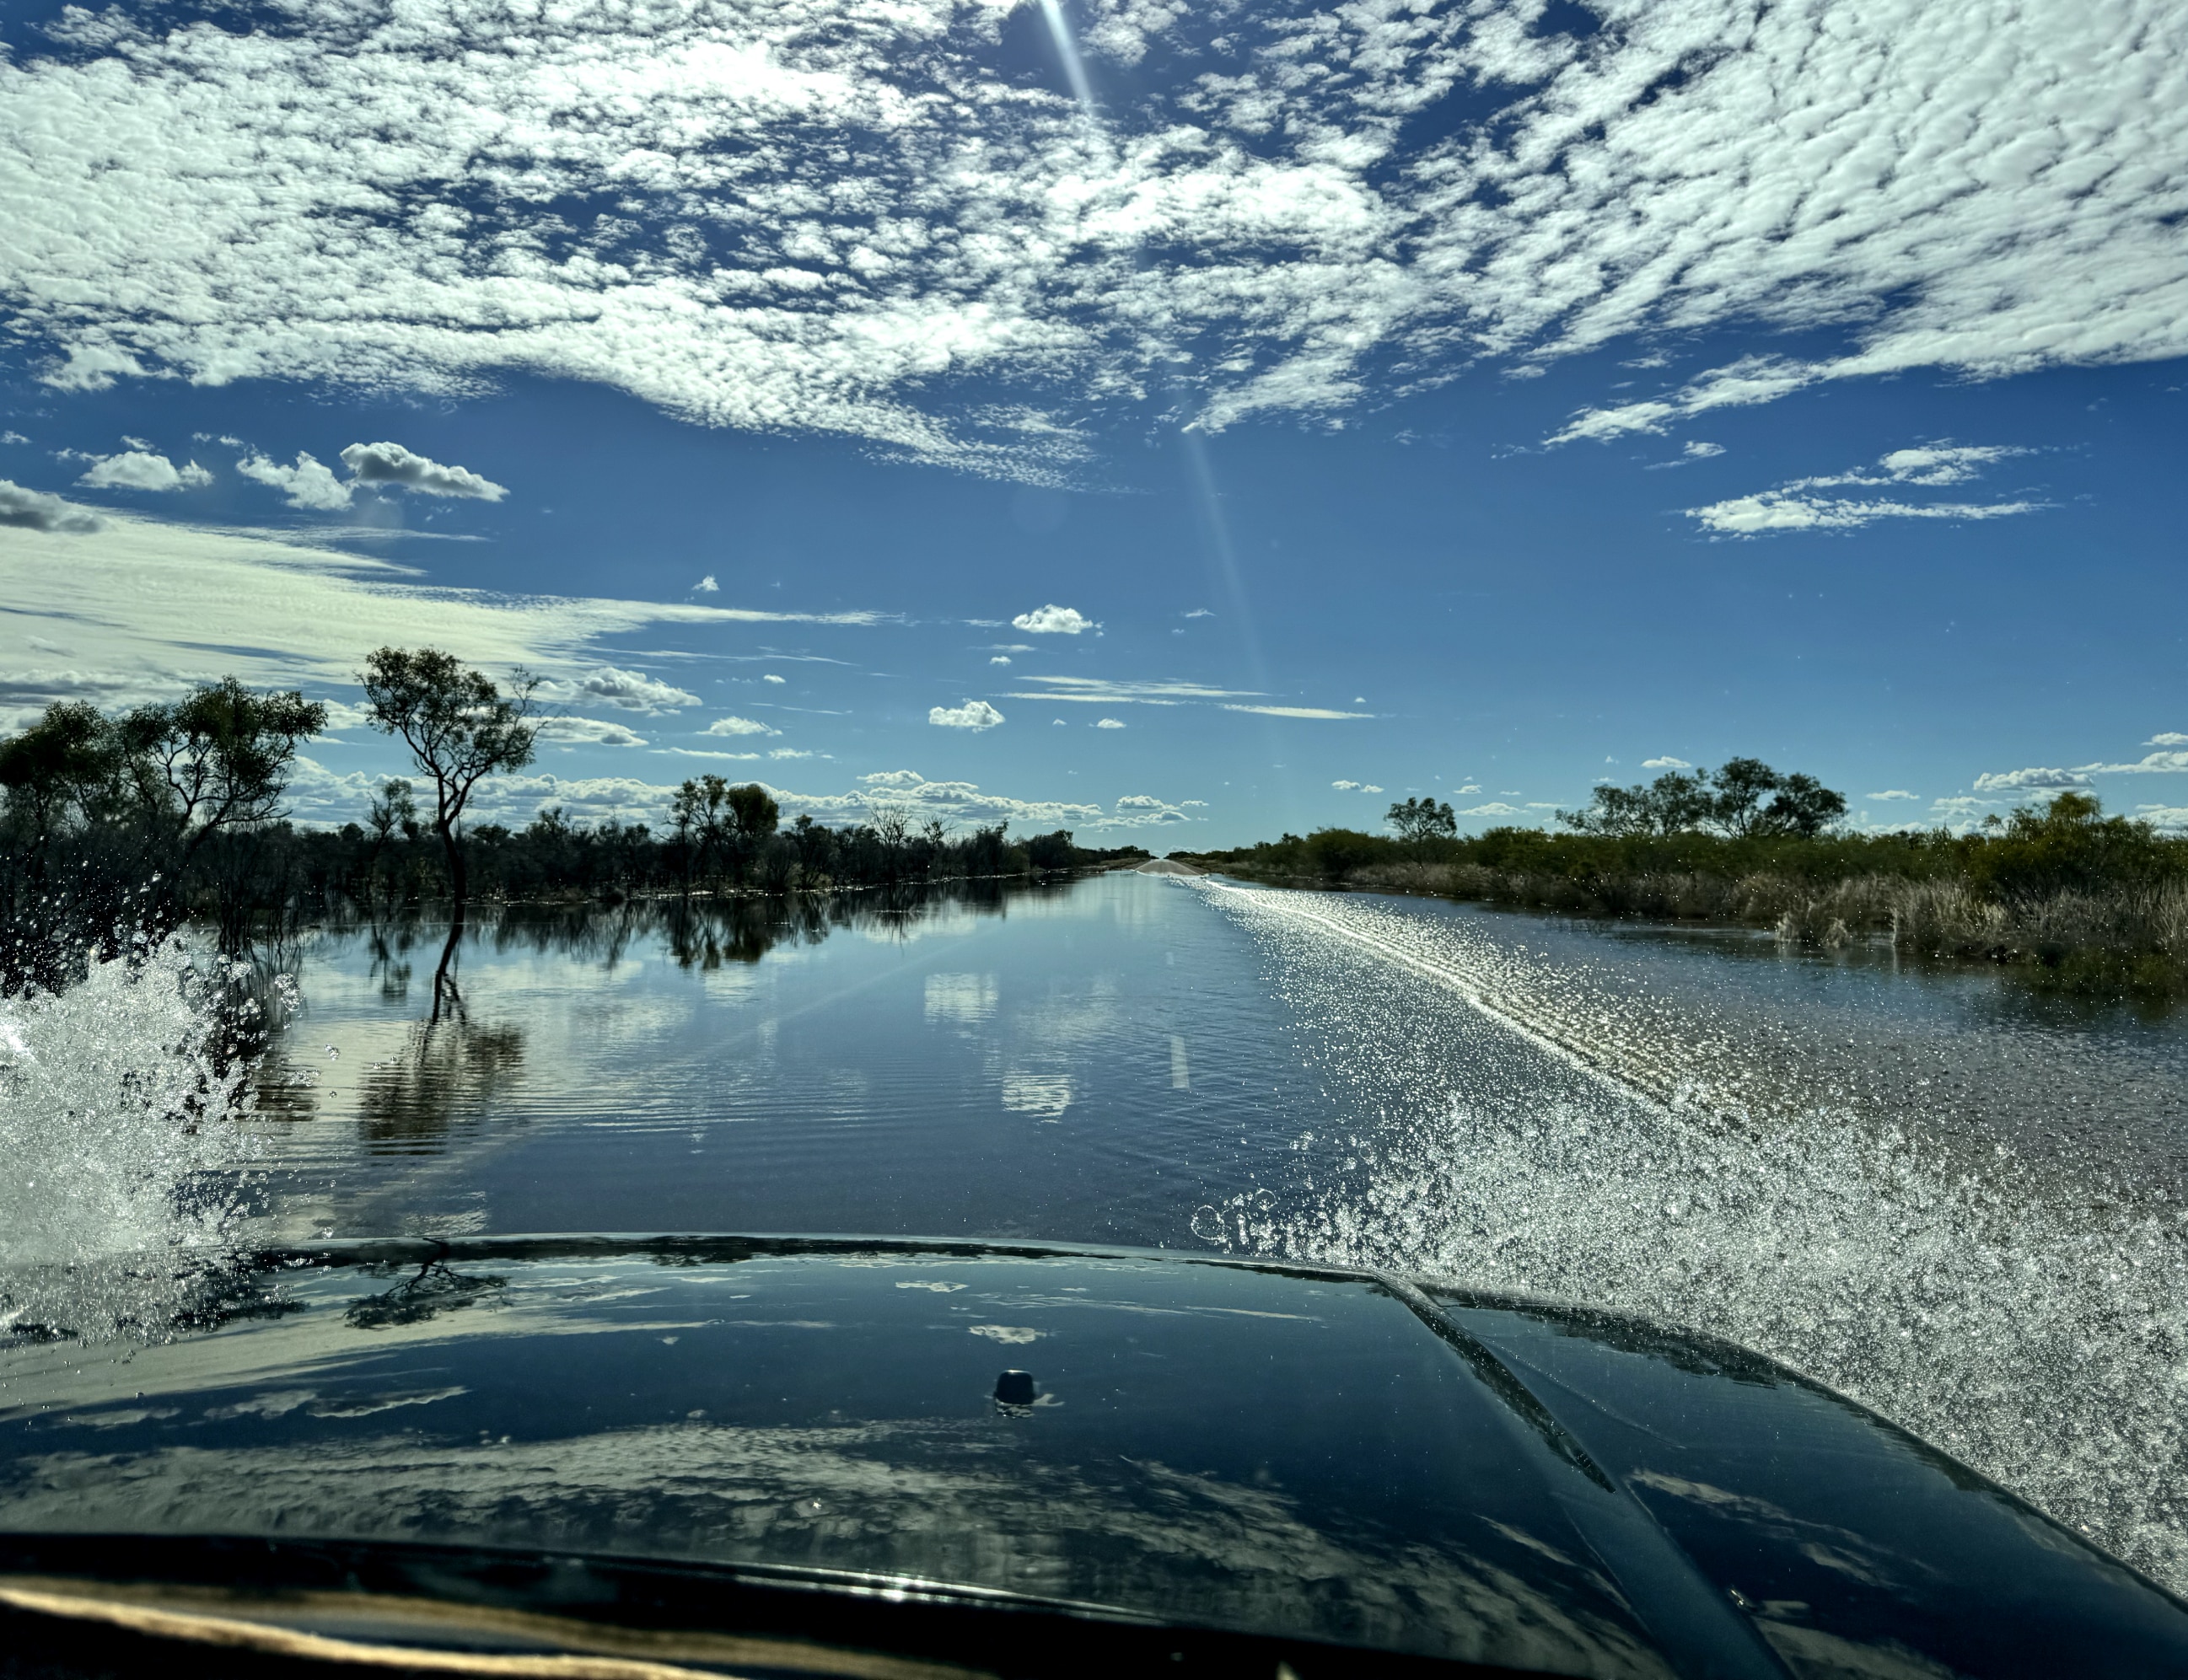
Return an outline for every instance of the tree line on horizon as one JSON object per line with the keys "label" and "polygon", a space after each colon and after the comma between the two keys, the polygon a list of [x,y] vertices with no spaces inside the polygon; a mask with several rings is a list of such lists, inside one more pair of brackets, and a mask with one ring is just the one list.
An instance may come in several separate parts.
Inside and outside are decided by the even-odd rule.
{"label": "tree line on horizon", "polygon": [[1645,786],[1597,787],[1587,808],[1557,814],[1563,832],[1507,826],[1461,837],[1451,804],[1418,796],[1391,804],[1383,835],[1334,827],[1193,857],[1196,863],[1273,884],[1407,892],[1571,913],[1742,923],[1771,928],[1782,941],[1832,948],[1875,935],[1914,956],[1979,961],[2017,969],[2045,987],[2089,995],[2188,995],[2188,838],[2161,834],[2149,821],[2106,814],[2095,797],[2072,790],[1960,834],[1940,829],[1856,834],[1844,828],[1845,798],[1803,774],[1782,775],[1756,758],[1734,758],[1717,769],[1673,771]]}
{"label": "tree line on horizon", "polygon": [[[1769,837],[1817,837],[1842,822],[1848,807],[1845,797],[1805,773],[1781,774],[1756,758],[1734,758],[1715,770],[1689,767],[1671,770],[1651,782],[1621,787],[1606,783],[1595,786],[1587,807],[1554,814],[1559,824],[1576,832],[1603,837],[1665,837],[1684,832],[1710,833],[1730,839]],[[1457,814],[1448,802],[1416,797],[1390,804],[1384,820],[1401,839],[1412,843],[1457,837]]]}
{"label": "tree line on horizon", "polygon": [[687,780],[671,795],[661,826],[612,818],[587,826],[550,807],[522,827],[465,821],[481,783],[533,763],[540,720],[535,679],[521,670],[505,685],[439,650],[381,647],[360,672],[367,722],[408,747],[414,775],[383,781],[359,821],[299,828],[285,806],[297,749],[325,725],[326,708],[295,691],[253,691],[232,677],[198,685],[182,698],[108,713],[87,702],[56,702],[26,729],[0,741],[0,994],[67,984],[91,951],[110,953],[136,933],[166,930],[192,915],[212,921],[223,950],[240,950],[257,931],[340,910],[430,902],[447,905],[457,931],[473,898],[814,890],[1046,872],[1147,854],[1142,848],[1082,848],[1066,829],[1013,840],[1002,822],[952,835],[942,822],[882,805],[863,823],[832,827],[804,813],[786,827],[767,788],[708,775]]}

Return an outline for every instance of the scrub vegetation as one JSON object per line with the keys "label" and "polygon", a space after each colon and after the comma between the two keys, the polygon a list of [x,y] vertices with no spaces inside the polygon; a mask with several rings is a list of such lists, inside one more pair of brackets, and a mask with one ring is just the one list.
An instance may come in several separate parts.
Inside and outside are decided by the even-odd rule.
{"label": "scrub vegetation", "polygon": [[298,826],[285,802],[298,746],[325,726],[325,708],[294,691],[253,692],[232,679],[200,685],[180,701],[109,713],[87,704],[55,704],[25,730],[0,741],[0,994],[63,989],[90,960],[157,937],[190,917],[212,923],[225,952],[324,918],[421,906],[448,907],[459,933],[467,900],[561,899],[615,903],[638,897],[715,898],[905,886],[971,878],[1026,877],[1147,858],[1143,848],[1084,848],[1068,830],[1013,839],[1001,823],[960,833],[883,804],[856,825],[831,827],[803,813],[787,823],[770,790],[708,775],[683,783],[655,824],[608,819],[588,825],[550,807],[522,826],[464,821],[478,782],[531,762],[536,724],[529,678],[503,688],[443,653],[380,649],[367,664],[367,720],[410,746],[418,776],[386,780],[357,818],[335,826]]}
{"label": "scrub vegetation", "polygon": [[1779,776],[1755,760],[1735,760],[1718,771],[1667,775],[1648,787],[1601,789],[1586,810],[1559,814],[1563,832],[1509,826],[1460,837],[1450,805],[1415,798],[1391,806],[1384,835],[1334,828],[1191,858],[1198,865],[1272,884],[1425,894],[1568,913],[1738,924],[1769,928],[1787,942],[1827,948],[1881,938],[1913,956],[2005,965],[2044,987],[2094,995],[2188,995],[2188,841],[2161,835],[2147,822],[2105,814],[2095,797],[2070,792],[1961,835],[1938,830],[1853,835],[1838,826],[1845,801],[1807,776]]}

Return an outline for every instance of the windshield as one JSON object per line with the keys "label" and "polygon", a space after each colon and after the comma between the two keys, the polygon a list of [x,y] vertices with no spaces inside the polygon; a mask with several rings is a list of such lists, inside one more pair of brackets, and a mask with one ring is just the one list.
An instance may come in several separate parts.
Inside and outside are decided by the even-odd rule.
{"label": "windshield", "polygon": [[[0,1536],[57,1531],[93,1508],[112,1533],[266,1535],[493,1544],[919,1578],[1417,1655],[1638,1672],[1688,1637],[1557,1495],[1436,1526],[1475,1474],[1410,1457],[1448,1379],[1553,1486],[1579,1461],[1669,1535],[1673,1482],[1768,1504],[1761,1485],[1608,1453],[1542,1350],[1468,1365],[1422,1280],[1599,1310],[1736,1346],[1852,1404],[2057,1535],[2188,1592],[2188,1477],[2178,1450],[2188,1076],[2188,722],[2178,687],[2188,15],[2179,7],[1648,6],[1593,0],[1170,5],[1113,0],[63,5],[0,1]],[[589,1276],[354,1246],[622,1240],[601,1277],[737,1300],[757,1262],[674,1270],[644,1243],[669,1236],[904,1239],[1336,1269],[1362,1293],[1328,1337],[1426,1336],[1403,1452],[1334,1401],[1256,1447],[1170,1402],[1093,1434],[1080,1333],[1006,1308],[1102,1283],[955,1283],[844,1258],[806,1307],[653,1304],[595,1336]],[[925,1457],[871,1459],[938,1481],[921,1542],[596,1504],[690,1435],[724,1463],[793,1429],[840,1483],[847,1430],[928,1427],[962,1401],[952,1452],[1039,1440],[1012,1499],[1101,1511],[1028,1587]],[[1259,1429],[1320,1370],[1273,1296],[1205,1379]],[[709,1423],[675,1361],[716,1373],[817,1361],[809,1406]],[[1822,1663],[1824,1589],[1726,1579],[1775,1661]],[[1102,1359],[1192,1361],[1164,1288],[1104,1308]],[[1161,1503],[1153,1466],[1227,1489],[1223,1541],[1180,1515],[1167,1577],[1137,1525]],[[418,1470],[503,1440],[563,1444],[511,1469]],[[1328,1549],[1241,1564],[1240,1536],[1283,1531]],[[1489,1595],[1361,1587],[1416,1566]],[[329,1377],[418,1345],[401,1381]],[[1141,1465],[1128,1497],[1085,1467],[1104,1453]],[[946,1341],[952,1401],[909,1378]],[[309,1484],[341,1459],[371,1497]]]}

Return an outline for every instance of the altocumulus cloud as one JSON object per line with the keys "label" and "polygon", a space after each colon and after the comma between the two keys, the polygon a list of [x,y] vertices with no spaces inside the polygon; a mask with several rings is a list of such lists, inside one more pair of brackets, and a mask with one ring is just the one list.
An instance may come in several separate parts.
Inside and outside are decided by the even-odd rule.
{"label": "altocumulus cloud", "polygon": [[969,699],[958,708],[933,707],[928,713],[928,723],[933,725],[978,731],[998,726],[1006,720],[1001,711],[984,700]]}
{"label": "altocumulus cloud", "polygon": [[[1600,0],[1585,38],[1550,26],[1540,0],[1419,8],[1302,4],[1211,14],[1145,0],[1086,0],[1075,8],[1086,50],[1117,65],[1170,65],[1094,125],[1070,96],[1029,86],[1000,47],[1008,8],[977,0],[757,0],[747,5],[531,11],[418,0],[398,8],[286,8],[277,31],[147,4],[65,10],[0,63],[0,192],[10,206],[0,296],[63,389],[172,374],[207,383],[271,376],[458,394],[516,371],[601,381],[706,424],[842,432],[980,471],[1039,477],[1085,454],[1075,428],[1035,403],[980,400],[997,383],[1186,397],[1207,428],[1261,411],[1324,413],[1486,358],[1519,373],[1635,335],[1753,323],[1833,336],[1807,358],[1751,357],[1576,416],[1563,437],[1614,437],[1832,380],[1937,366],[1978,375],[2188,352],[2177,224],[2188,206],[2188,9],[2170,0],[2033,7],[2022,0],[1813,0],[1673,6]],[[1457,126],[1407,121],[1462,88],[1470,110]],[[616,213],[596,221],[567,212],[606,198]]]}

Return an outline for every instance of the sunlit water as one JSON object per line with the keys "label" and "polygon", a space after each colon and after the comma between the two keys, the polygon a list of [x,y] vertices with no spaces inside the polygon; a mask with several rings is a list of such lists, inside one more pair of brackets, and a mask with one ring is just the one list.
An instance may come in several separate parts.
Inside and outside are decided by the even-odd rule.
{"label": "sunlit water", "polygon": [[1447,1274],[1621,1305],[1734,1336],[1869,1401],[2177,1587],[2188,1584],[2188,1519],[2180,1417],[2188,1353],[2188,1232],[2177,1203],[2188,1126],[2188,1034],[2174,1021],[2036,1000],[1991,976],[1898,973],[1884,951],[1803,956],[1763,940],[1559,922],[1424,902],[1108,876],[1059,887],[894,905],[869,895],[800,910],[507,912],[459,945],[433,1019],[443,929],[388,925],[313,935],[297,964],[304,1005],[243,1092],[223,1088],[205,1051],[202,1001],[178,952],[8,1015],[0,1029],[0,1134],[11,1166],[0,1234],[10,1312],[82,1330],[149,1316],[188,1265],[237,1239],[563,1230],[837,1232],[1018,1237],[1296,1254]]}
{"label": "sunlit water", "polygon": [[[1307,1062],[1356,1101],[1339,1153],[1318,1138],[1315,1185],[1265,1215],[1232,1214],[1240,1245],[1421,1271],[1625,1307],[1717,1332],[1774,1355],[1873,1405],[2175,1586],[2188,1583],[2188,1477],[2181,1418],[2188,1391],[2188,1219],[2168,1188],[2178,1133],[2144,1174],[2123,1151],[2016,1147],[2152,1131],[2148,1103],[2176,1113],[2184,1086],[2180,1035],[2061,1008],[1999,1012],[1994,994],[1792,959],[1757,972],[1743,990],[1716,953],[1688,951],[1653,988],[1635,982],[1667,962],[1662,943],[1635,950],[1535,922],[1385,899],[1207,887],[1198,889],[1265,947]],[[2026,1082],[1992,1077],[2056,1035],[2098,1074],[2075,1094],[2039,1065]]]}

